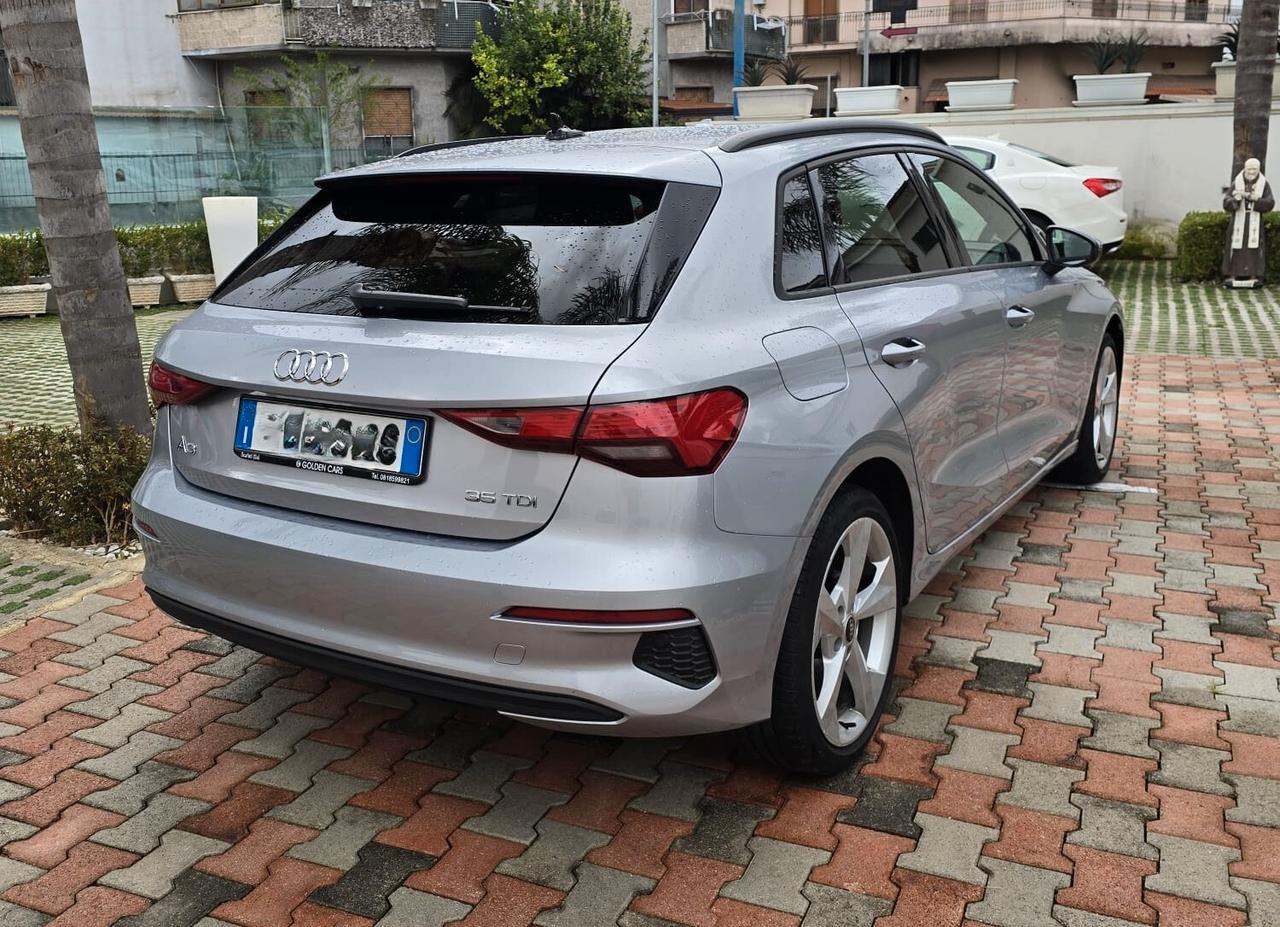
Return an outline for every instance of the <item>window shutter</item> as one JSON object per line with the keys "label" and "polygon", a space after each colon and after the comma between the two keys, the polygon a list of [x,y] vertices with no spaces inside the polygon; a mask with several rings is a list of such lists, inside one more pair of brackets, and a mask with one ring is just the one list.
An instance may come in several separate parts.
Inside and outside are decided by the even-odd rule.
{"label": "window shutter", "polygon": [[413,137],[412,91],[408,88],[383,88],[369,91],[365,94],[362,107],[363,121],[363,134],[367,137]]}

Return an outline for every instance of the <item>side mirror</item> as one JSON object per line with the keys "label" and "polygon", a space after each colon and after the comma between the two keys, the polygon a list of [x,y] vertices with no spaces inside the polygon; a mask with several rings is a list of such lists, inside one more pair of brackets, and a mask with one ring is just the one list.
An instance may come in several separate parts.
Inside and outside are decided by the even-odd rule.
{"label": "side mirror", "polygon": [[1057,226],[1051,226],[1044,232],[1048,254],[1044,267],[1051,276],[1068,267],[1089,267],[1099,259],[1102,250],[1099,242],[1091,237],[1073,230]]}

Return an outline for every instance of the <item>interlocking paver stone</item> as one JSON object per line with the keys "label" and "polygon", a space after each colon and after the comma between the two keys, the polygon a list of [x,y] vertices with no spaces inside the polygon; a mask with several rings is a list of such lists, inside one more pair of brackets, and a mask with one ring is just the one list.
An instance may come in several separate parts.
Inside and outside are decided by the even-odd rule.
{"label": "interlocking paver stone", "polygon": [[153,797],[144,809],[116,827],[100,830],[91,838],[94,842],[140,854],[148,854],[159,845],[162,836],[188,817],[202,813],[210,808],[209,803],[162,793]]}
{"label": "interlocking paver stone", "polygon": [[1008,779],[1012,778],[1013,771],[1005,759],[1006,750],[1020,741],[1018,736],[951,724],[948,729],[954,736],[949,752],[937,758],[936,764],[984,775]]}
{"label": "interlocking paver stone", "polygon": [[344,805],[334,813],[335,822],[310,841],[298,844],[288,851],[288,856],[345,871],[357,866],[360,860],[359,851],[381,831],[400,824],[402,819],[397,816]]}
{"label": "interlocking paver stone", "polygon": [[1230,885],[1228,879],[1228,864],[1239,859],[1239,851],[1213,844],[1155,833],[1149,835],[1149,840],[1159,851],[1159,872],[1145,878],[1145,887],[1149,890],[1241,909],[1246,908],[1246,897]]}
{"label": "interlocking paver stone", "polygon": [[721,890],[720,896],[799,915],[804,914],[808,903],[801,891],[811,870],[829,861],[832,856],[829,852],[759,837],[749,840],[748,848],[752,854],[751,862],[739,879],[727,883]]}
{"label": "interlocking paver stone", "polygon": [[198,860],[225,851],[229,845],[224,842],[194,834],[174,830],[165,834],[159,846],[129,867],[108,873],[98,880],[102,884],[151,899],[161,899],[174,888],[174,880]]}
{"label": "interlocking paver stone", "polygon": [[1231,757],[1229,753],[1193,745],[1154,739],[1153,745],[1160,755],[1160,768],[1149,775],[1150,782],[1194,791],[1225,795],[1233,794],[1231,786],[1221,778],[1221,764]]}
{"label": "interlocking paver stone", "polygon": [[968,904],[966,913],[969,918],[997,927],[1059,927],[1051,914],[1055,891],[1070,885],[1070,877],[1066,874],[998,859],[983,857],[978,863],[990,876],[983,901]]}
{"label": "interlocking paver stone", "polygon": [[1083,794],[1074,794],[1069,801],[1080,809],[1081,818],[1080,829],[1066,835],[1066,842],[1111,852],[1154,860],[1158,851],[1146,841],[1146,825],[1156,818],[1156,810],[1152,808]]}
{"label": "interlocking paver stone", "polygon": [[392,910],[377,922],[376,927],[441,927],[462,919],[472,910],[471,906],[446,898],[405,887],[401,887],[392,892],[389,899]]}
{"label": "interlocking paver stone", "polygon": [[391,908],[390,896],[410,874],[430,868],[435,861],[434,857],[409,850],[371,842],[359,848],[357,863],[349,869],[337,883],[315,890],[310,897],[312,902],[375,920],[387,915]]}
{"label": "interlocking paver stone", "polygon": [[700,805],[701,816],[693,832],[675,841],[674,848],[694,855],[716,859],[745,866],[750,862],[751,855],[746,846],[759,824],[773,817],[773,810],[746,803],[705,797]]}
{"label": "interlocking paver stone", "polygon": [[1085,778],[1085,773],[1081,770],[1020,759],[1011,759],[1007,762],[1013,769],[1013,783],[1010,790],[997,796],[996,802],[1063,817],[1079,818],[1079,812],[1069,799],[1073,784]]}
{"label": "interlocking paver stone", "polygon": [[698,821],[698,803],[710,785],[723,777],[723,773],[676,762],[663,762],[660,767],[662,776],[646,794],[632,800],[629,806],[637,810],[692,821]]}
{"label": "interlocking paver stone", "polygon": [[1093,722],[1094,732],[1080,741],[1080,746],[1099,750],[1149,758],[1158,758],[1160,754],[1149,744],[1151,731],[1161,725],[1154,719],[1104,710],[1086,709],[1085,713]]}
{"label": "interlocking paver stone", "polygon": [[576,880],[559,908],[543,911],[533,921],[539,927],[594,927],[598,925],[615,924],[636,894],[651,890],[655,883],[652,879],[582,862],[575,871]]}
{"label": "interlocking paver stone", "polygon": [[988,875],[976,865],[984,844],[999,838],[999,829],[957,821],[917,812],[916,820],[923,832],[914,851],[899,857],[897,862],[900,867],[961,882],[981,885],[986,883]]}
{"label": "interlocking paver stone", "polygon": [[569,797],[565,794],[509,781],[502,788],[502,799],[486,813],[469,819],[462,825],[468,829],[491,836],[520,843],[529,844],[538,838],[534,826],[551,807],[566,803]]}

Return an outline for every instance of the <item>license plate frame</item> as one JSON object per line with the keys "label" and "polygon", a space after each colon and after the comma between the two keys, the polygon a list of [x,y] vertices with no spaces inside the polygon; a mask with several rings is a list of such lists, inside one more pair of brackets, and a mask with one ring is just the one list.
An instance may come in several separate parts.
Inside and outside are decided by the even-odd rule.
{"label": "license plate frame", "polygon": [[[432,419],[377,411],[251,395],[239,397],[232,451],[241,459],[284,466],[303,471],[398,485],[418,485],[426,481]],[[399,432],[393,443],[383,445],[388,425],[395,425]],[[393,452],[391,464],[378,458],[385,446]],[[343,455],[334,454],[334,446],[344,440],[349,443]],[[377,425],[370,448],[367,427]],[[372,452],[372,459],[356,458],[356,453]],[[275,432],[281,433],[279,447],[272,446]],[[258,421],[260,412],[271,420]],[[327,432],[320,428],[321,422],[329,427]],[[357,440],[355,432],[365,429]],[[293,417],[299,416],[295,429]],[[294,440],[289,447],[290,432]]]}

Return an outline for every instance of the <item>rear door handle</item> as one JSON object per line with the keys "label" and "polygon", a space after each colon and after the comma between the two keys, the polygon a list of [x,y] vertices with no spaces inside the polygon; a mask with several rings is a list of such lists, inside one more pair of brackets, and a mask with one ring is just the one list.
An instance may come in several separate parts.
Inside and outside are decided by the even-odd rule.
{"label": "rear door handle", "polygon": [[1035,315],[1034,311],[1026,307],[1015,305],[1006,310],[1005,317],[1010,326],[1015,328],[1019,328],[1025,325],[1034,319]]}
{"label": "rear door handle", "polygon": [[881,351],[881,359],[890,366],[899,367],[905,367],[910,365],[920,358],[925,352],[926,348],[925,344],[913,338],[903,337],[894,340],[884,345]]}

